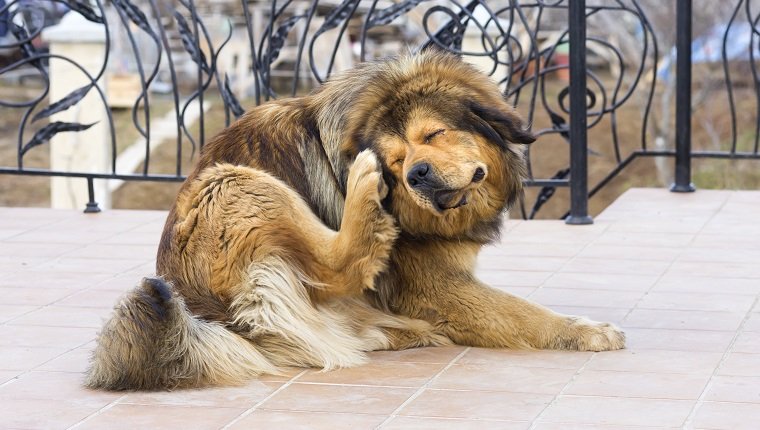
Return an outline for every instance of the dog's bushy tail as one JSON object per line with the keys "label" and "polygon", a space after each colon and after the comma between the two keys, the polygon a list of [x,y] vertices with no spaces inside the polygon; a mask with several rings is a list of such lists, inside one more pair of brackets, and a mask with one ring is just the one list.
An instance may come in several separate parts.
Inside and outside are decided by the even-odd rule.
{"label": "dog's bushy tail", "polygon": [[99,336],[85,383],[88,387],[112,390],[145,390],[237,384],[243,383],[251,377],[263,373],[278,373],[277,368],[259,352],[255,345],[218,323],[205,321],[190,314],[182,298],[173,293],[170,285],[160,278],[144,278],[140,284],[117,304],[110,320],[106,322]]}

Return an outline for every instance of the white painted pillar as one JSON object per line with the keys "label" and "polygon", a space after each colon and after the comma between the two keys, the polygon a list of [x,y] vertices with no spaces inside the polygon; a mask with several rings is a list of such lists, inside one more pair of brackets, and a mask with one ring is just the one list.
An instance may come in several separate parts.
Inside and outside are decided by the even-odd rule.
{"label": "white painted pillar", "polygon": [[[56,171],[110,173],[111,154],[107,108],[94,87],[80,102],[66,110],[51,116],[50,122],[56,121],[87,124],[96,123],[89,129],[77,132],[62,132],[53,137],[49,142],[51,169]],[[49,43],[51,54],[68,58],[82,67],[93,77],[97,75],[103,64],[105,53],[105,26],[87,20],[75,12],[68,12],[59,24],[45,29],[41,37]],[[87,180],[79,178],[52,177],[51,182],[51,208],[84,209],[88,199]],[[50,102],[54,103],[75,90],[89,83],[88,78],[77,68],[66,61],[53,58],[50,62]],[[106,180],[94,180],[95,198],[102,209],[110,207],[110,195]],[[104,78],[96,83],[103,89]]]}

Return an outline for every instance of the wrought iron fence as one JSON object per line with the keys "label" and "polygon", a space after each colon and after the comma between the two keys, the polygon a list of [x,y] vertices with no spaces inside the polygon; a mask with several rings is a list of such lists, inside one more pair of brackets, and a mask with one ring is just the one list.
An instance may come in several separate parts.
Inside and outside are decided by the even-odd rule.
{"label": "wrought iron fence", "polygon": [[[530,177],[525,184],[537,188],[532,201],[523,201],[522,216],[532,218],[561,187],[570,187],[570,206],[565,218],[569,224],[589,223],[588,200],[638,157],[676,157],[675,191],[691,191],[691,156],[760,159],[757,114],[751,126],[755,136],[747,149],[739,138],[735,93],[735,65],[746,63],[752,75],[741,91],[753,93],[755,113],[760,105],[760,89],[755,56],[760,53],[759,17],[752,0],[737,0],[723,29],[720,58],[708,59],[722,66],[721,83],[729,98],[731,134],[727,147],[698,151],[691,147],[693,53],[698,39],[691,38],[692,0],[677,0],[677,49],[664,50],[646,5],[647,0],[534,0],[470,1],[444,0],[282,0],[278,1],[126,0],[0,0],[0,36],[7,35],[0,44],[6,62],[0,67],[0,79],[15,75],[35,80],[39,92],[27,99],[3,90],[0,101],[3,112],[21,112],[14,136],[0,135],[0,146],[15,144],[15,159],[0,159],[0,174],[87,178],[89,188],[88,210],[97,211],[93,182],[103,180],[182,181],[185,177],[184,161],[195,156],[209,136],[208,106],[212,104],[228,124],[249,107],[278,97],[298,95],[354,63],[409,49],[413,51],[434,45],[476,63],[500,83],[504,97],[520,109],[544,143],[529,150]],[[45,150],[50,140],[61,133],[82,132],[93,124],[55,119],[63,112],[76,108],[88,94],[95,94],[105,110],[106,142],[90,142],[86,145],[106,145],[109,164],[102,172],[25,165],[28,154]],[[101,29],[103,38],[100,67],[90,71],[75,59],[46,50],[39,37],[56,14],[74,15]],[[104,79],[117,63],[125,65],[133,79],[130,120],[141,142],[141,168],[120,172],[117,161],[123,151]],[[165,100],[173,120],[175,148],[170,172],[156,172],[152,150],[157,146],[153,107],[156,100]],[[86,79],[84,84],[55,99],[50,96],[51,80],[50,65],[56,62],[71,64]],[[601,177],[589,178],[589,158],[602,154],[612,162]],[[675,146],[660,143],[662,129],[670,127],[668,109],[675,104]],[[736,57],[732,35],[741,24],[749,40]],[[664,120],[658,132],[653,116],[658,99]],[[627,126],[635,121],[635,130],[621,137],[621,117]],[[589,133],[597,133],[593,145],[588,145]],[[675,78],[669,65],[677,62]],[[197,120],[187,113],[197,108]],[[675,99],[666,99],[674,87]]]}

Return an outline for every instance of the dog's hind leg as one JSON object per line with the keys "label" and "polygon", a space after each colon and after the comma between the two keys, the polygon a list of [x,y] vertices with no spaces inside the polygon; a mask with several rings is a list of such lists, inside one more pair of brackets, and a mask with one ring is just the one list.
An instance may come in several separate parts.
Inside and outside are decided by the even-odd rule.
{"label": "dog's hind leg", "polygon": [[[326,226],[295,191],[266,172],[242,166],[220,165],[205,170],[188,191],[194,196],[185,213],[180,213],[181,220],[175,227],[176,247],[185,251],[185,266],[198,263],[198,253],[192,250],[202,248],[214,251],[202,253],[209,257],[211,289],[221,297],[233,298],[250,265],[273,255],[286,261],[314,282],[308,286],[310,297],[318,302],[341,296],[361,294],[364,289],[373,288],[375,276],[385,268],[397,233],[393,218],[382,210],[380,201],[386,191],[375,155],[367,151],[359,155],[349,172],[348,189],[341,227],[337,232]],[[186,267],[164,269],[169,273],[179,270],[187,271]]]}

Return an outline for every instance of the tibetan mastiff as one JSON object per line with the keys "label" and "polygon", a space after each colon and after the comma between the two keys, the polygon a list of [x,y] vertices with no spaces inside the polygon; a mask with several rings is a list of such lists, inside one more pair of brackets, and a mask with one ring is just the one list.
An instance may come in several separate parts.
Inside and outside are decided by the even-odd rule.
{"label": "tibetan mastiff", "polygon": [[365,64],[336,76],[309,96],[269,102],[253,109],[205,146],[199,162],[182,187],[166,221],[157,256],[157,277],[145,279],[121,301],[100,334],[85,384],[104,389],[159,389],[236,384],[261,373],[277,373],[285,366],[331,368],[357,366],[366,360],[366,351],[455,344],[487,347],[560,349],[597,351],[624,348],[624,334],[613,325],[556,313],[541,306],[484,285],[473,274],[479,249],[498,237],[503,211],[520,195],[525,168],[520,146],[535,140],[489,78],[455,57],[435,51]]}

